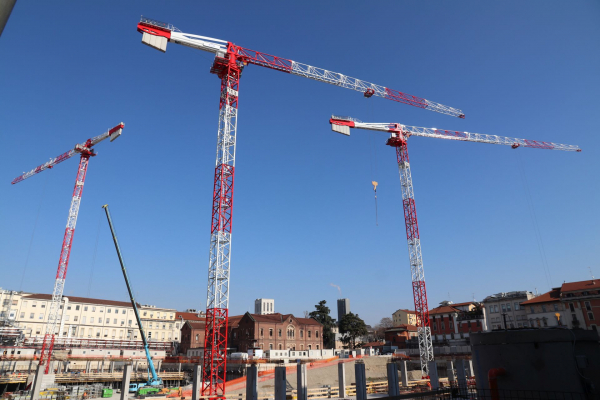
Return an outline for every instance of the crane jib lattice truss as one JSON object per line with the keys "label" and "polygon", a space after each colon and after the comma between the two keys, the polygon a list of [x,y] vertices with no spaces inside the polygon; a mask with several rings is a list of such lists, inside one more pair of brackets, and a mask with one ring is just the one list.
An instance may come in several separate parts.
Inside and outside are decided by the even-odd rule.
{"label": "crane jib lattice truss", "polygon": [[18,183],[42,171],[52,168],[57,164],[66,160],[80,153],[80,160],[66,227],[61,249],[51,302],[48,313],[48,320],[46,325],[44,339],[40,356],[40,365],[45,365],[45,374],[48,374],[55,340],[56,329],[60,321],[60,304],[62,300],[67,271],[78,214],[89,161],[89,158],[96,155],[91,147],[110,137],[111,142],[121,135],[125,124],[121,123],[101,135],[92,138],[57,157],[14,179],[11,184]]}
{"label": "crane jib lattice truss", "polygon": [[236,140],[239,84],[240,73],[246,65],[251,64],[268,68],[361,92],[367,97],[376,96],[428,110],[457,117],[465,118],[461,110],[348,76],[291,60],[244,48],[227,41],[193,34],[184,33],[170,24],[142,17],[136,28],[142,35],[142,43],[165,53],[168,42],[170,42],[213,53],[215,58],[210,72],[216,74],[221,80],[221,88],[219,108],[219,123],[214,183],[207,295],[207,316],[205,332],[205,350],[203,364],[203,379],[202,392],[204,396],[223,397],[225,393],[225,378],[227,343],[232,214],[235,165],[235,144]]}
{"label": "crane jib lattice truss", "polygon": [[388,132],[392,134],[385,144],[396,148],[396,153],[401,185],[403,206],[411,272],[415,311],[417,322],[421,369],[424,375],[428,375],[428,362],[434,359],[431,335],[431,326],[430,322],[418,224],[407,144],[407,139],[411,136],[417,136],[495,144],[510,145],[513,149],[521,146],[535,148],[581,152],[578,146],[491,135],[408,126],[396,123],[365,123],[353,118],[342,116],[332,116],[330,122],[333,131],[350,136],[350,128]]}

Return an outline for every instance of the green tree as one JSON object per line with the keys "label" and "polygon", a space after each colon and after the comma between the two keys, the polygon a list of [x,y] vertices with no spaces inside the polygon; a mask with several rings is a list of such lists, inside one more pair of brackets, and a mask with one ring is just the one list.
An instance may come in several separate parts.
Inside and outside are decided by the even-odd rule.
{"label": "green tree", "polygon": [[350,312],[342,317],[339,325],[340,333],[344,335],[342,341],[349,346],[350,349],[354,349],[356,345],[356,339],[367,334],[368,333],[366,325],[364,321],[356,314]]}
{"label": "green tree", "polygon": [[314,319],[323,325],[323,331],[322,335],[323,339],[323,348],[335,348],[335,336],[331,329],[335,326],[335,319],[331,318],[330,313],[330,308],[326,306],[326,301],[322,299],[315,307],[316,310],[311,312],[309,315],[309,317]]}

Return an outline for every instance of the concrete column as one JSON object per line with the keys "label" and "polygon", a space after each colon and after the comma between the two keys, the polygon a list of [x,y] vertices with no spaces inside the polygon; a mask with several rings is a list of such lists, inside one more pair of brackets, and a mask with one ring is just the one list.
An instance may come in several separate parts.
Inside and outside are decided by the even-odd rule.
{"label": "concrete column", "polygon": [[464,359],[460,359],[456,361],[457,380],[459,389],[459,390],[461,394],[466,395],[467,391],[467,379],[466,375],[465,366],[466,363]]}
{"label": "concrete column", "polygon": [[286,400],[286,368],[279,366],[275,368],[275,387],[274,400]]}
{"label": "concrete column", "polygon": [[246,400],[258,400],[257,386],[258,380],[258,368],[256,364],[252,364],[246,371],[247,375],[246,376]]}
{"label": "concrete column", "polygon": [[194,367],[192,381],[192,400],[199,400],[200,396],[201,389],[202,383],[202,367],[198,364],[197,363]]}
{"label": "concrete column", "polygon": [[404,387],[408,387],[408,374],[407,361],[401,361],[401,372],[402,386]]}
{"label": "concrete column", "polygon": [[129,388],[132,371],[132,367],[129,363],[124,365],[123,374],[121,389],[120,400],[127,400],[128,398],[129,392]]}
{"label": "concrete column", "polygon": [[307,389],[307,365],[302,363],[297,363],[297,400],[308,400]]}
{"label": "concrete column", "polygon": [[86,367],[85,372],[88,373],[90,372],[91,365],[91,361],[87,361],[86,363]]}
{"label": "concrete column", "polygon": [[399,389],[398,372],[397,363],[388,363],[386,366],[387,370],[388,390],[388,396],[395,396],[399,395]]}
{"label": "concrete column", "polygon": [[437,365],[435,360],[431,361],[428,361],[428,365],[430,380],[430,382],[432,390],[438,390],[440,386],[439,383],[439,378],[437,369]]}
{"label": "concrete column", "polygon": [[345,366],[345,363],[341,362],[338,365],[338,374],[339,390],[338,397],[340,398],[344,398],[346,397],[346,393],[345,389],[346,385]]}
{"label": "concrete column", "polygon": [[33,362],[33,360],[32,360],[29,362],[28,373],[31,373],[32,366]]}
{"label": "concrete column", "polygon": [[112,373],[114,372],[114,362],[112,361],[110,362],[109,363],[109,372]]}
{"label": "concrete column", "polygon": [[180,362],[178,365],[178,372],[181,373],[181,368],[182,364]]}
{"label": "concrete column", "polygon": [[159,372],[161,367],[162,361],[163,360],[159,360],[158,362],[157,369],[157,373]]}
{"label": "concrete column", "polygon": [[104,371],[104,361],[103,359],[100,367],[100,372],[103,373]]}
{"label": "concrete column", "polygon": [[365,365],[364,362],[355,362],[355,369],[356,391],[356,400],[366,400],[367,398]]}
{"label": "concrete column", "polygon": [[136,361],[135,364],[135,371],[137,374],[139,366],[139,361]]}
{"label": "concrete column", "polygon": [[32,385],[31,394],[31,400],[39,400],[40,398],[40,389],[41,391],[42,378],[44,374],[44,365],[39,365],[36,369],[35,377],[34,381]]}
{"label": "concrete column", "polygon": [[472,360],[468,360],[467,371],[469,377],[473,377],[475,376],[474,373],[473,362]]}
{"label": "concrete column", "polygon": [[453,361],[448,361],[446,362],[447,368],[447,373],[449,382],[451,382],[456,381],[456,377],[454,371],[454,365]]}

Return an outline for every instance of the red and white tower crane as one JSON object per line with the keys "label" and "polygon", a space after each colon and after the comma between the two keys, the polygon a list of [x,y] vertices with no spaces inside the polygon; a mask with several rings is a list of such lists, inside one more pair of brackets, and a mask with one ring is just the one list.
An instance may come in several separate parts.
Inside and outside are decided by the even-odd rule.
{"label": "red and white tower crane", "polygon": [[203,365],[203,383],[202,392],[204,396],[223,397],[225,393],[225,380],[231,243],[232,214],[239,85],[239,81],[242,70],[248,63],[362,92],[365,97],[377,96],[432,111],[457,117],[464,118],[463,112],[457,109],[338,73],[279,57],[241,47],[227,41],[182,32],[172,25],[142,17],[136,29],[143,34],[141,42],[165,53],[168,41],[215,54],[215,58],[210,72],[216,74],[221,80],[217,150],[214,183],[206,314],[205,343]]}
{"label": "red and white tower crane", "polygon": [[45,334],[39,364],[46,365],[45,374],[49,372],[50,364],[55,338],[56,330],[60,320],[60,305],[62,298],[73,239],[85,178],[90,157],[97,156],[92,147],[109,137],[111,142],[121,135],[125,124],[121,123],[101,135],[89,139],[63,154],[14,179],[11,184],[17,183],[47,169],[51,169],[56,165],[78,154],[81,155],[65,232],[60,255],[54,287],[46,325]]}
{"label": "red and white tower crane", "polygon": [[421,369],[423,375],[428,375],[428,361],[434,360],[431,331],[420,239],[414,195],[407,145],[407,139],[411,136],[419,136],[455,140],[495,144],[508,145],[513,148],[524,147],[581,152],[578,146],[543,142],[492,135],[409,126],[396,123],[365,123],[349,117],[332,116],[330,122],[333,131],[350,136],[350,128],[387,132],[391,134],[386,144],[396,148],[397,161],[399,169],[404,214],[415,309],[417,322]]}

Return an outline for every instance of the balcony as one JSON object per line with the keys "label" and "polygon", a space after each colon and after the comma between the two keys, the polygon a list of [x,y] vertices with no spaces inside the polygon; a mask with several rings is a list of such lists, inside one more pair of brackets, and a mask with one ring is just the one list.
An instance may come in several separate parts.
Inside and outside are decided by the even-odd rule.
{"label": "balcony", "polygon": [[466,312],[458,315],[456,319],[457,321],[474,320],[482,320],[485,318],[484,317],[483,313],[478,313]]}

